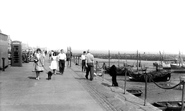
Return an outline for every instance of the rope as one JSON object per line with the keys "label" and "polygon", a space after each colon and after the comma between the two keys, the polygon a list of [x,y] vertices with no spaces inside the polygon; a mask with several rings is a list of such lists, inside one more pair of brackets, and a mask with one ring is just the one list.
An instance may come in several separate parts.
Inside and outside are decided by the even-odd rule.
{"label": "rope", "polygon": [[[150,74],[146,75],[144,75],[145,77],[144,76],[146,82],[146,76],[148,76],[149,80],[153,82],[154,84],[160,88],[165,89],[173,89],[182,84],[182,82],[181,82],[174,86],[170,87],[164,87],[157,84],[153,79],[152,75]],[[129,71],[127,74],[132,77],[133,77],[131,73],[130,75]]]}
{"label": "rope", "polygon": [[182,82],[181,82],[174,86],[170,87],[163,87],[159,85],[151,78],[150,79],[154,84],[160,88],[165,89],[173,89],[182,84]]}

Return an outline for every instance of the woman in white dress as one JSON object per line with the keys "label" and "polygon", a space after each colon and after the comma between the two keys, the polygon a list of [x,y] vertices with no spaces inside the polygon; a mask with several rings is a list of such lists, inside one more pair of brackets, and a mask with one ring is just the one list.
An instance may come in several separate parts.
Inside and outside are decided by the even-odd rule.
{"label": "woman in white dress", "polygon": [[53,74],[56,74],[56,72],[58,65],[58,61],[57,63],[58,59],[56,53],[55,51],[51,57],[51,62],[50,69],[53,70]]}

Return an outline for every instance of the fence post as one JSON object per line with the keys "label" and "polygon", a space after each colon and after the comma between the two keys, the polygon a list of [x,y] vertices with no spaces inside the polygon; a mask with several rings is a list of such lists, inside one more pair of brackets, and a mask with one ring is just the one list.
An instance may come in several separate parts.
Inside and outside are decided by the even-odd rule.
{"label": "fence post", "polygon": [[124,89],[124,95],[126,92],[126,81],[127,73],[127,69],[125,67],[125,76]]}
{"label": "fence post", "polygon": [[144,74],[145,78],[145,95],[144,102],[144,106],[146,106],[147,93],[147,73]]}

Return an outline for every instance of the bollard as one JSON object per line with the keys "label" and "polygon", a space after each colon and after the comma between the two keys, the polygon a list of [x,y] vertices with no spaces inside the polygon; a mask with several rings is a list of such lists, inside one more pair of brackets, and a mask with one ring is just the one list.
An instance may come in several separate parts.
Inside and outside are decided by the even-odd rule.
{"label": "bollard", "polygon": [[185,85],[184,87],[185,83],[185,77],[180,77],[180,81],[181,81],[183,86],[182,91],[182,102],[181,100],[182,104],[181,111],[183,111],[184,107],[184,95]]}
{"label": "bollard", "polygon": [[145,75],[145,95],[144,102],[144,106],[146,106],[147,93],[147,73],[145,73],[144,77]]}
{"label": "bollard", "polygon": [[126,94],[126,81],[127,73],[127,69],[125,67],[125,76],[124,89],[124,94]]}
{"label": "bollard", "polygon": [[5,71],[5,58],[2,58],[2,71]]}

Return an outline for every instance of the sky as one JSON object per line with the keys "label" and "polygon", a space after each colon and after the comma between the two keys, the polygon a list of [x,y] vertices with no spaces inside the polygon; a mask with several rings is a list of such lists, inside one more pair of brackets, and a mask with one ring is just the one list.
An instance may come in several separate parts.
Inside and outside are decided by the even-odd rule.
{"label": "sky", "polygon": [[66,49],[70,46],[74,50],[88,50],[86,49],[101,51],[132,51],[157,52],[161,51],[167,53],[178,53],[180,51],[185,53],[185,0],[0,0],[0,29],[2,33],[9,35],[12,40],[18,40],[31,46],[36,47],[46,47],[49,49]]}

